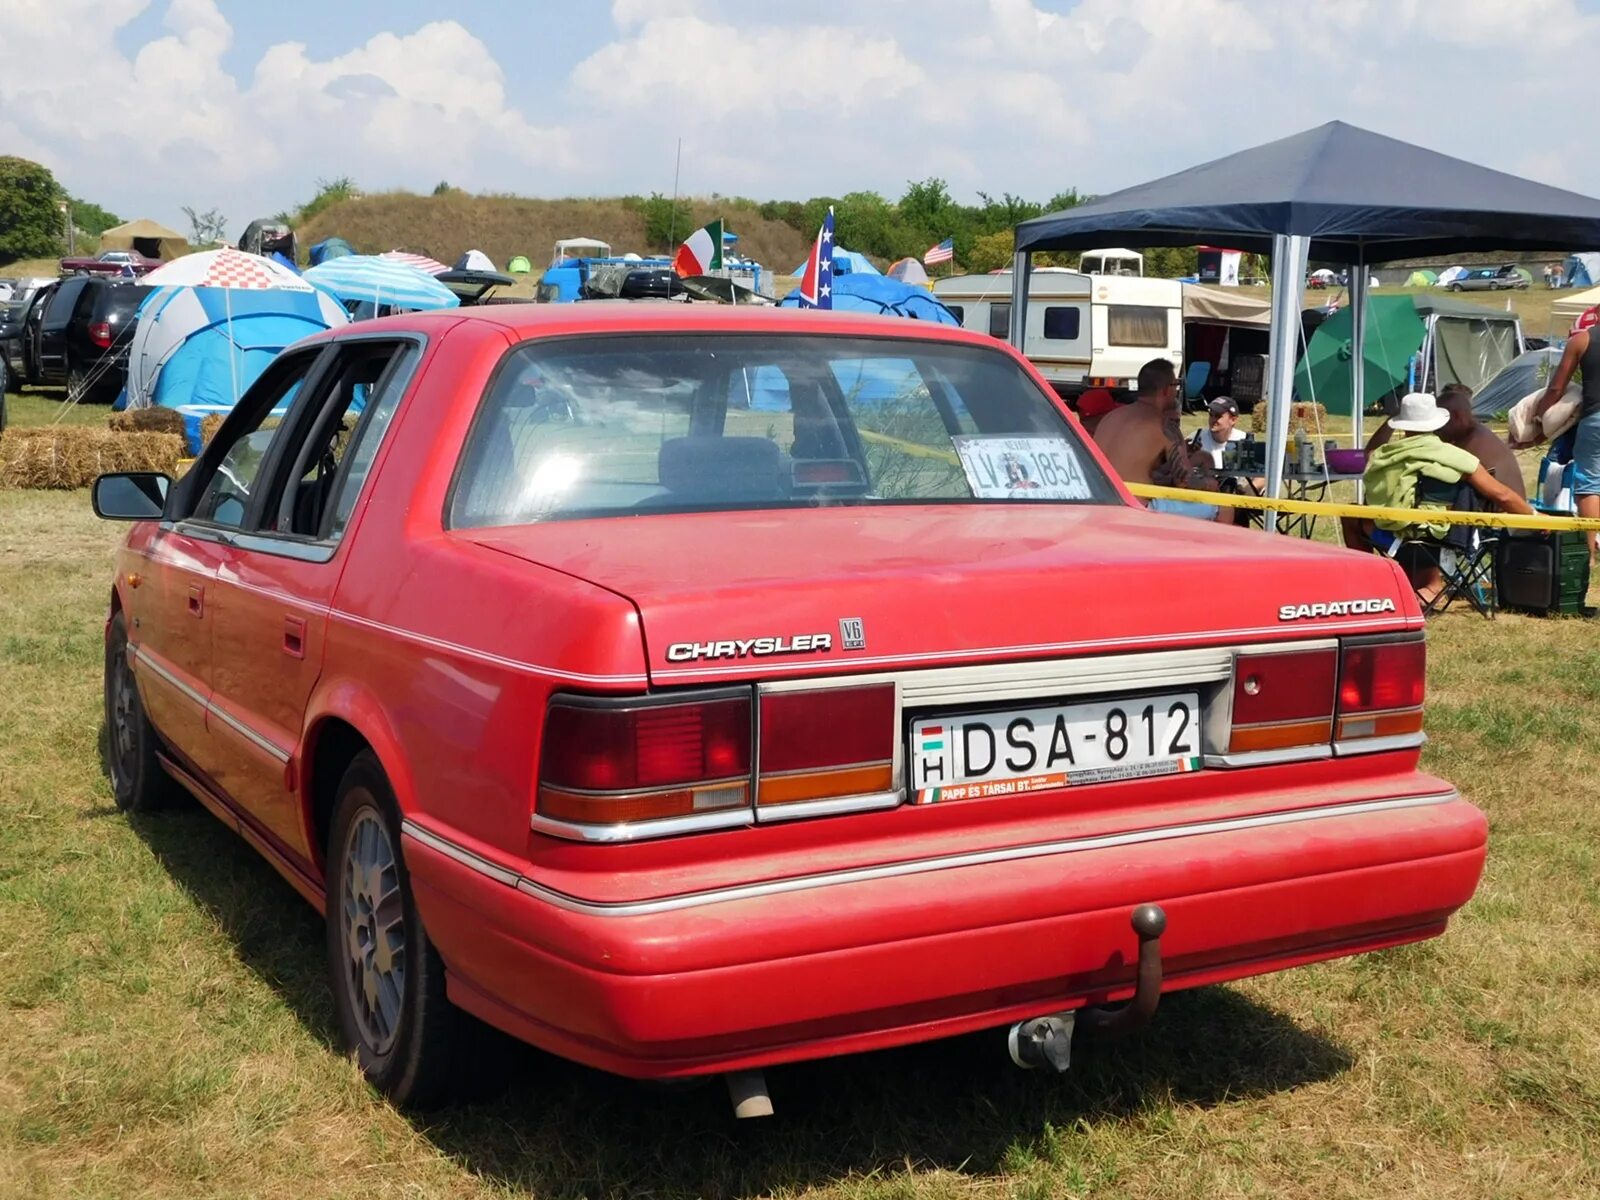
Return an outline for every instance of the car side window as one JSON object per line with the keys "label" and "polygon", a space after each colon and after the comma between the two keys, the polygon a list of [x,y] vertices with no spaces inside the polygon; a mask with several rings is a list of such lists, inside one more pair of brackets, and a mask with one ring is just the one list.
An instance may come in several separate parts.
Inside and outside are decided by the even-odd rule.
{"label": "car side window", "polygon": [[263,391],[252,388],[241,405],[248,403],[249,417],[231,430],[224,428],[231,441],[204,484],[190,513],[192,519],[237,528],[244,528],[272,442],[285,433],[285,419],[318,357],[317,351],[297,355],[284,369],[273,373],[270,381],[263,381]]}
{"label": "car side window", "polygon": [[43,327],[48,332],[58,332],[65,329],[71,321],[87,281],[80,279],[68,279],[61,284],[49,299],[43,314]]}
{"label": "car side window", "polygon": [[337,540],[344,532],[383,438],[408,385],[418,355],[414,343],[362,340],[343,344],[324,385],[300,419],[280,461],[280,479],[275,482],[268,501],[275,515],[263,521],[267,532],[320,540]]}

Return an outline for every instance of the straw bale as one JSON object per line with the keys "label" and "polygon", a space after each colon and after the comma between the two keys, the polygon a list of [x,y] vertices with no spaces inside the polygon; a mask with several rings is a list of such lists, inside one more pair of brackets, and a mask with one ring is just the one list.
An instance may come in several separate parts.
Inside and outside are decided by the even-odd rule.
{"label": "straw bale", "polygon": [[184,433],[184,418],[176,409],[159,406],[146,408],[132,409],[110,415],[108,422],[109,428],[117,432],[167,432],[180,434]]}
{"label": "straw bale", "polygon": [[[1296,433],[1325,429],[1328,416],[1325,406],[1320,403],[1294,402],[1291,407],[1289,432]],[[1251,430],[1258,434],[1265,433],[1269,427],[1269,406],[1265,401],[1255,405],[1251,414]]]}
{"label": "straw bale", "polygon": [[174,433],[140,431],[121,433],[87,427],[12,428],[0,435],[0,488],[69,489],[88,487],[99,474],[120,471],[155,471],[176,475],[185,450],[184,438]]}
{"label": "straw bale", "polygon": [[209,443],[223,423],[224,414],[211,414],[202,418],[200,422],[200,438],[202,446]]}

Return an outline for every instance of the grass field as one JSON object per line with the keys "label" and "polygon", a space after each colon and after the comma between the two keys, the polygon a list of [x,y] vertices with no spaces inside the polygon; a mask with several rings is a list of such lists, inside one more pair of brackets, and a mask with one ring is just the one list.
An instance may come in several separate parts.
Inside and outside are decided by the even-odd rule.
{"label": "grass field", "polygon": [[867,1200],[991,1197],[1525,1197],[1547,1200],[1600,1195],[1600,810],[1590,797],[1600,762],[1600,640],[1590,622],[1447,614],[1431,627],[1428,767],[1456,781],[1492,818],[1491,858],[1481,892],[1440,941],[1167,999],[1152,1029],[1122,1048],[1087,1046],[1064,1078],[1015,1072],[993,1041],[977,1038],[772,1071],[776,1120],[735,1129],[720,1088],[672,1092],[645,1089],[525,1051],[512,1057],[510,1089],[480,1103],[423,1117],[403,1116],[376,1097],[334,1047],[319,921],[251,850],[199,809],[130,820],[115,811],[98,765],[101,627],[117,528],[93,520],[84,494],[0,493],[0,1196],[815,1197]]}

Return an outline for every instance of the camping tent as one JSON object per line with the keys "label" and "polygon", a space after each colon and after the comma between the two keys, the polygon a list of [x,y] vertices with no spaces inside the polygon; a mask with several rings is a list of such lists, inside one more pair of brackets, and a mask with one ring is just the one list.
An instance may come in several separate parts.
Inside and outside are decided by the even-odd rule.
{"label": "camping tent", "polygon": [[1271,306],[1267,301],[1244,291],[1199,285],[1183,284],[1182,289],[1183,323],[1200,323],[1265,329],[1270,326]]}
{"label": "camping tent", "polygon": [[455,271],[472,271],[495,272],[497,269],[491,259],[481,250],[473,249],[463,253],[454,266]]}
{"label": "camping tent", "polygon": [[[880,275],[881,273],[864,254],[846,249],[836,245],[833,251],[833,268],[835,276],[842,276],[847,274]],[[805,264],[801,263],[790,273],[797,278],[803,276]]]}
{"label": "camping tent", "polygon": [[923,264],[915,258],[907,257],[896,261],[886,271],[887,276],[909,284],[925,286],[929,286],[930,278]]}
{"label": "camping tent", "polygon": [[1566,287],[1590,288],[1600,285],[1600,253],[1590,252],[1570,254],[1564,264],[1563,283]]}
{"label": "camping tent", "polygon": [[1434,286],[1444,287],[1467,275],[1467,269],[1462,266],[1456,265],[1448,267],[1437,275]]}
{"label": "camping tent", "polygon": [[507,266],[507,272],[511,274],[531,274],[531,262],[525,255],[518,255],[511,258]]}
{"label": "camping tent", "polygon": [[1405,286],[1419,288],[1432,286],[1438,281],[1439,277],[1437,273],[1426,269],[1413,270],[1405,282]]}
{"label": "camping tent", "polygon": [[1524,351],[1519,317],[1514,313],[1440,295],[1414,295],[1410,297],[1373,298],[1372,305],[1410,299],[1429,330],[1422,347],[1417,376],[1419,389],[1436,393],[1450,383],[1464,384],[1476,393]]}
{"label": "camping tent", "polygon": [[347,322],[338,301],[316,290],[244,289],[169,287],[154,289],[141,304],[128,355],[127,391],[129,408],[160,406],[175,408],[184,415],[191,451],[199,447],[199,421],[207,414],[229,412],[242,393],[282,349],[301,338]]}
{"label": "camping tent", "polygon": [[[835,277],[832,296],[834,310],[873,313],[905,317],[958,327],[961,323],[948,308],[925,288],[894,280],[875,272],[871,274],[848,274]],[[795,288],[780,303],[782,307],[799,307],[799,289]]]}
{"label": "camping tent", "polygon": [[1561,357],[1561,349],[1545,347],[1523,353],[1500,370],[1493,378],[1473,395],[1473,411],[1481,417],[1492,417],[1508,411],[1521,399],[1547,383]]}
{"label": "camping tent", "polygon": [[315,266],[330,259],[346,256],[355,253],[350,243],[341,237],[333,236],[322,240],[310,247],[309,254],[310,265]]}
{"label": "camping tent", "polygon": [[102,250],[135,251],[148,257],[170,262],[188,251],[188,244],[185,236],[148,219],[138,219],[103,231],[100,241]]}
{"label": "camping tent", "polygon": [[1552,316],[1567,321],[1574,320],[1590,308],[1600,303],[1600,285],[1581,292],[1561,295],[1552,306]]}

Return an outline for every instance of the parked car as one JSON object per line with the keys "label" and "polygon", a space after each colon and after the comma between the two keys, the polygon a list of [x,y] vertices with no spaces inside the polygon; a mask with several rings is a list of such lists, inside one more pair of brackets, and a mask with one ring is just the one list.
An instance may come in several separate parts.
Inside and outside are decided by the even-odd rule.
{"label": "parked car", "polygon": [[136,251],[108,250],[91,257],[76,257],[60,259],[62,273],[84,273],[111,276],[142,275],[162,265],[160,260],[148,257]]}
{"label": "parked car", "polygon": [[1473,893],[1485,860],[1486,821],[1449,783],[1421,771],[1424,628],[1411,587],[1391,560],[1148,512],[1131,498],[1040,377],[1011,347],[977,332],[854,315],[700,305],[500,305],[371,321],[291,346],[250,388],[185,476],[103,475],[92,493],[100,516],[134,521],[113,571],[104,663],[108,769],[117,804],[137,812],[167,802],[175,781],[239,832],[326,916],[328,967],[339,1027],[371,1080],[403,1103],[436,1100],[474,1070],[468,1015],[567,1058],[640,1079],[726,1074],[743,1114],[764,1108],[763,1067],[996,1027],[1017,1062],[1061,1067],[1074,1024],[1127,1030],[1151,1015],[1160,993],[1431,938]]}
{"label": "parked car", "polygon": [[150,292],[133,284],[86,275],[69,276],[35,296],[26,315],[23,332],[24,377],[29,385],[66,387],[70,399],[108,400],[115,396],[125,381],[128,349],[138,306]]}
{"label": "parked car", "polygon": [[1514,269],[1477,268],[1468,271],[1448,284],[1447,289],[1454,292],[1492,290],[1509,290],[1527,287],[1527,281],[1516,274]]}

